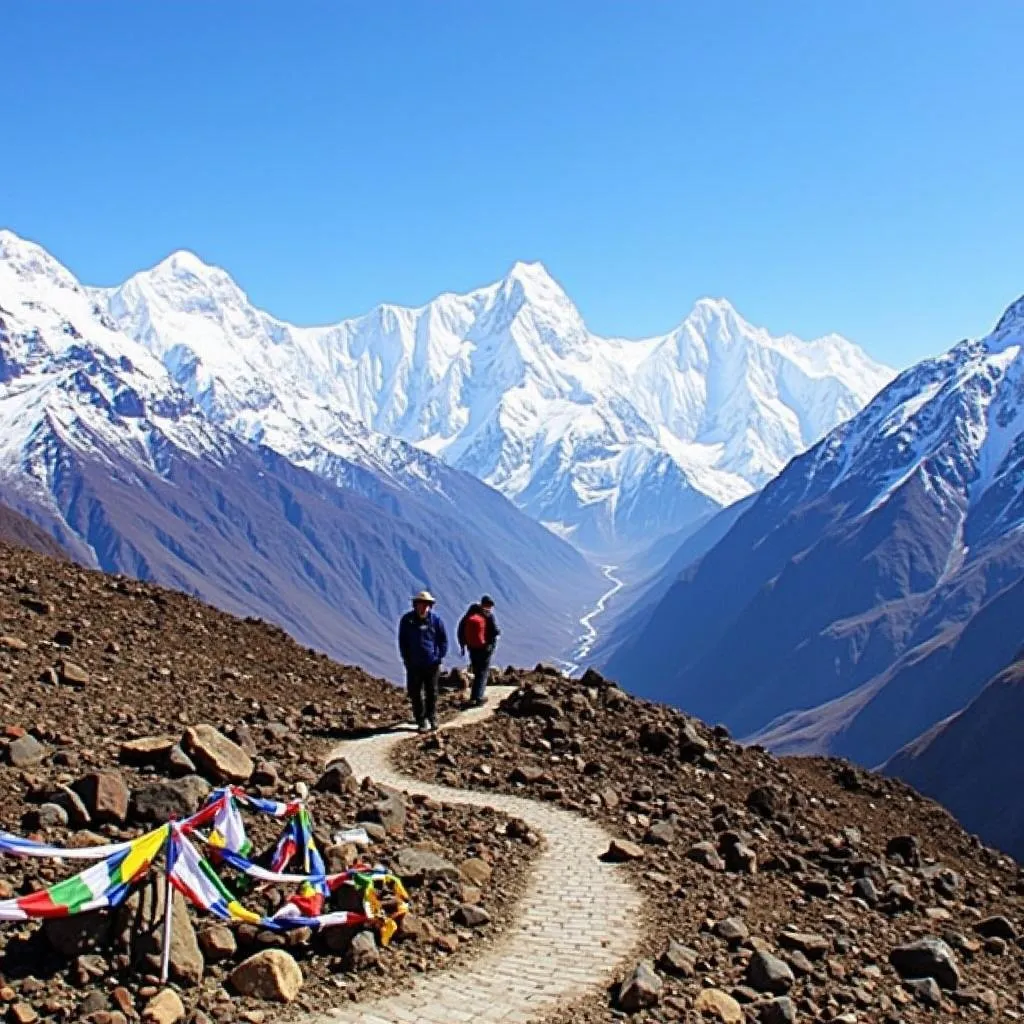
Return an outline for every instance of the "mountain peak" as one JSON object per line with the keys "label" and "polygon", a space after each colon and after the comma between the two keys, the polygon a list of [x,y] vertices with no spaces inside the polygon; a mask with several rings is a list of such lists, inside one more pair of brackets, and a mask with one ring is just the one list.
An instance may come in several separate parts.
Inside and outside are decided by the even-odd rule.
{"label": "mountain peak", "polygon": [[561,299],[568,301],[565,291],[553,277],[541,261],[516,261],[501,283],[508,290],[518,287],[528,299],[538,301]]}
{"label": "mountain peak", "polygon": [[994,333],[999,334],[1012,329],[1018,329],[1024,331],[1024,296],[1021,296],[1007,307],[997,324]]}
{"label": "mountain peak", "polygon": [[204,276],[214,273],[223,273],[219,268],[206,263],[195,253],[190,250],[180,249],[170,254],[153,268],[154,273],[162,275],[166,274],[177,277],[190,275],[197,276]]}

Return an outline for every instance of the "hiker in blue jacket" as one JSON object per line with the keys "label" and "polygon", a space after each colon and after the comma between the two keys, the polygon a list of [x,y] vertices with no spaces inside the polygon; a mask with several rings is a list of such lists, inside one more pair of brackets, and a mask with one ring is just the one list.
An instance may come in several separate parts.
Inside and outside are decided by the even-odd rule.
{"label": "hiker in blue jacket", "polygon": [[401,617],[398,633],[399,650],[406,670],[407,690],[418,729],[421,733],[437,730],[436,711],[438,684],[441,665],[448,651],[448,639],[443,620],[433,611],[434,599],[428,591],[421,591],[412,599],[413,609]]}

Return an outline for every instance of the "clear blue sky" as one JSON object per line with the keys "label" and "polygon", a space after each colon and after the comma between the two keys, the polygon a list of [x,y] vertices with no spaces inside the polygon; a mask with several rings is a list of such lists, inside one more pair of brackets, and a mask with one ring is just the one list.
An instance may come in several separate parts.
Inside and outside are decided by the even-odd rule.
{"label": "clear blue sky", "polygon": [[947,0],[700,0],[361,0],[353,2],[6,0],[2,17],[4,93],[0,169],[0,223],[41,242],[88,283],[112,284],[181,247],[228,268],[259,305],[302,324],[362,313],[380,300],[413,303],[496,279],[517,259],[543,259],[597,332],[639,336],[672,328],[700,295],[725,295],[750,319],[777,331],[844,333],[888,361],[903,365],[991,327],[1002,308],[1024,290],[1024,3]]}

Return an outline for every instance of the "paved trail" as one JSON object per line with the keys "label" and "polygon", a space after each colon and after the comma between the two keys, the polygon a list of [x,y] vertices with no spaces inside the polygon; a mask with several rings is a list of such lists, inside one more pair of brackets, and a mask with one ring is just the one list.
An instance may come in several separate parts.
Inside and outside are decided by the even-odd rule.
{"label": "paved trail", "polygon": [[[390,766],[394,747],[410,735],[405,730],[342,744],[333,754],[346,757],[358,779],[368,775],[376,782],[450,803],[489,807],[522,819],[547,840],[547,848],[536,860],[515,922],[502,939],[469,965],[424,976],[411,976],[404,990],[385,1000],[347,1005],[310,1019],[311,1024],[464,1024],[471,1022],[526,1024],[613,982],[639,938],[642,898],[621,868],[598,860],[612,838],[601,826],[575,814],[523,798],[449,788],[420,782],[397,772]],[[489,706],[465,713],[444,728],[458,727],[485,719],[511,688],[491,687]]]}

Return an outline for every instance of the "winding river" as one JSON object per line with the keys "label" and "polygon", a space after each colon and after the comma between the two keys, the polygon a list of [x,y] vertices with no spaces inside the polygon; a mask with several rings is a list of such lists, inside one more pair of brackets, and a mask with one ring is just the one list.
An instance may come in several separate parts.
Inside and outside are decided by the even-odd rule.
{"label": "winding river", "polygon": [[575,675],[582,667],[585,660],[593,649],[599,634],[593,623],[596,618],[604,612],[609,601],[623,586],[623,581],[615,575],[618,566],[607,565],[602,568],[603,575],[611,585],[609,589],[603,593],[591,610],[578,620],[583,631],[571,656],[572,660],[566,663],[565,669],[568,675]]}

